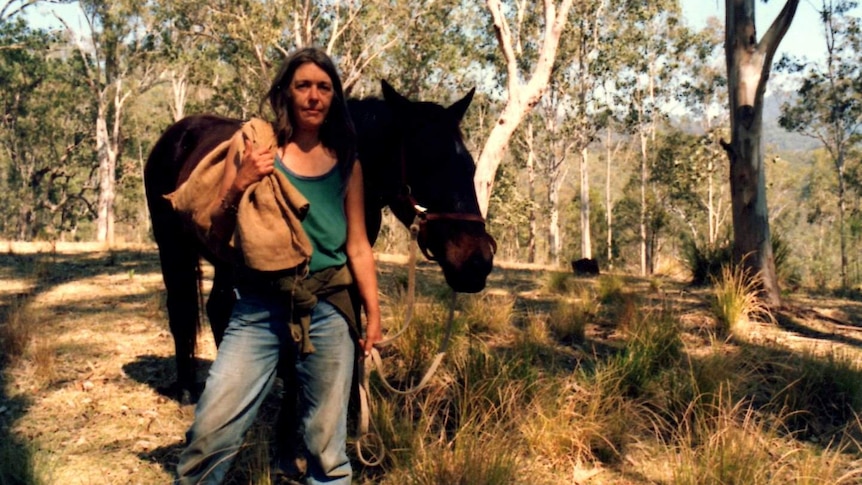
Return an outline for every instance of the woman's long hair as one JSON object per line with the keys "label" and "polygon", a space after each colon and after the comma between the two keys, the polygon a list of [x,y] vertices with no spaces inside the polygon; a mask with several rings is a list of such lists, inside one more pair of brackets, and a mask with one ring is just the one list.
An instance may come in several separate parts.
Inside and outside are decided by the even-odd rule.
{"label": "woman's long hair", "polygon": [[274,79],[267,96],[271,108],[275,115],[275,131],[279,146],[285,145],[292,137],[295,124],[292,100],[289,87],[293,80],[296,71],[301,65],[311,62],[323,70],[331,78],[333,89],[333,98],[328,112],[320,131],[320,139],[324,146],[335,152],[344,187],[346,187],[356,156],[356,131],[346,103],[342,83],[334,63],[324,51],[315,47],[305,47],[296,51],[287,58]]}

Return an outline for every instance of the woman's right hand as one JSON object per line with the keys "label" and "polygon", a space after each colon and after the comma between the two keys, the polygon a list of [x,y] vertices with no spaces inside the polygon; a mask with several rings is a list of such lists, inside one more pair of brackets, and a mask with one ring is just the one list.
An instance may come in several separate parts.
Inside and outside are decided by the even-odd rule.
{"label": "woman's right hand", "polygon": [[241,194],[250,186],[274,171],[275,152],[266,148],[261,148],[255,149],[252,145],[251,139],[245,138],[245,150],[235,177],[233,183],[234,188]]}

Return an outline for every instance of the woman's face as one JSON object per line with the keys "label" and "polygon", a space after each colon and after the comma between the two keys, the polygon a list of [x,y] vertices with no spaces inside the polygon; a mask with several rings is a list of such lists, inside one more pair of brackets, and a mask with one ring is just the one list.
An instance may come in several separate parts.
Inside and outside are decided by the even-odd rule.
{"label": "woman's face", "polygon": [[290,92],[293,103],[293,111],[296,128],[303,131],[308,130],[319,130],[327,116],[334,94],[332,81],[328,74],[313,62],[307,62],[299,67],[294,73],[293,79],[290,85]]}

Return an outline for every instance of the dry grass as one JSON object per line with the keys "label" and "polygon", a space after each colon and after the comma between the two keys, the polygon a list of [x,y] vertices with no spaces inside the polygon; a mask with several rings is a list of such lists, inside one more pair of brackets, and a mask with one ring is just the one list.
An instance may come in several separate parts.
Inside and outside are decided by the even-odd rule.
{"label": "dry grass", "polygon": [[4,360],[13,365],[24,355],[31,343],[37,330],[32,313],[29,309],[29,298],[22,297],[13,299],[8,305],[0,327],[0,354]]}
{"label": "dry grass", "polygon": [[713,279],[713,295],[712,306],[718,322],[716,329],[718,337],[738,335],[744,331],[751,318],[758,317],[774,320],[771,314],[758,295],[759,284],[757,278],[751,276],[747,270],[740,265],[724,265],[721,269],[719,278]]}
{"label": "dry grass", "polygon": [[[496,268],[484,293],[459,296],[447,356],[427,388],[410,396],[396,396],[382,389],[373,375],[373,422],[388,452],[381,467],[356,468],[356,484],[592,484],[701,483],[806,484],[859,483],[862,464],[860,413],[862,406],[862,303],[850,300],[817,300],[817,309],[831,318],[794,317],[792,331],[772,323],[753,323],[732,340],[709,338],[717,317],[710,311],[710,290],[690,290],[671,279],[643,280],[622,275],[580,278],[542,268],[513,266]],[[0,353],[0,484],[168,484],[194,410],[158,393],[173,380],[172,342],[167,328],[157,257],[152,247],[110,251],[98,247],[72,252],[58,245],[35,252],[15,243],[0,253]],[[384,351],[388,377],[404,387],[414,383],[439,349],[448,315],[447,293],[436,266],[420,263],[415,318],[407,332]],[[271,424],[279,402],[274,396],[267,404],[228,483],[268,484]],[[381,260],[379,270],[387,330],[399,329],[406,309],[404,261]],[[214,355],[211,339],[205,335],[199,345],[203,367]]]}

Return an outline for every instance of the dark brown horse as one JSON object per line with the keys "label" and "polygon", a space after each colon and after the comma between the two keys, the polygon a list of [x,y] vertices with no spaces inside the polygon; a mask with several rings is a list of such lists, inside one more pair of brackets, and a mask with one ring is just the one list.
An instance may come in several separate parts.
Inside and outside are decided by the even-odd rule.
{"label": "dark brown horse", "polygon": [[[418,243],[424,254],[439,264],[450,287],[457,292],[477,292],[483,289],[492,267],[496,242],[486,231],[479,209],[473,183],[474,162],[462,140],[459,124],[472,99],[474,90],[447,108],[428,102],[411,102],[383,81],[384,99],[349,100],[349,109],[357,129],[359,157],[364,171],[368,233],[371,243],[375,241],[381,226],[381,211],[386,205],[407,228],[417,219],[421,222]],[[168,128],[155,145],[146,163],[144,179],[154,235],[158,247],[165,286],[170,328],[175,342],[177,377],[175,392],[195,398],[200,387],[196,382],[195,345],[199,324],[200,257],[204,257],[213,264],[215,272],[212,290],[206,304],[206,312],[217,343],[221,340],[234,303],[232,267],[230,263],[218,260],[206,250],[164,197],[184,181],[205,155],[236,132],[243,121],[209,115],[186,117]]]}

